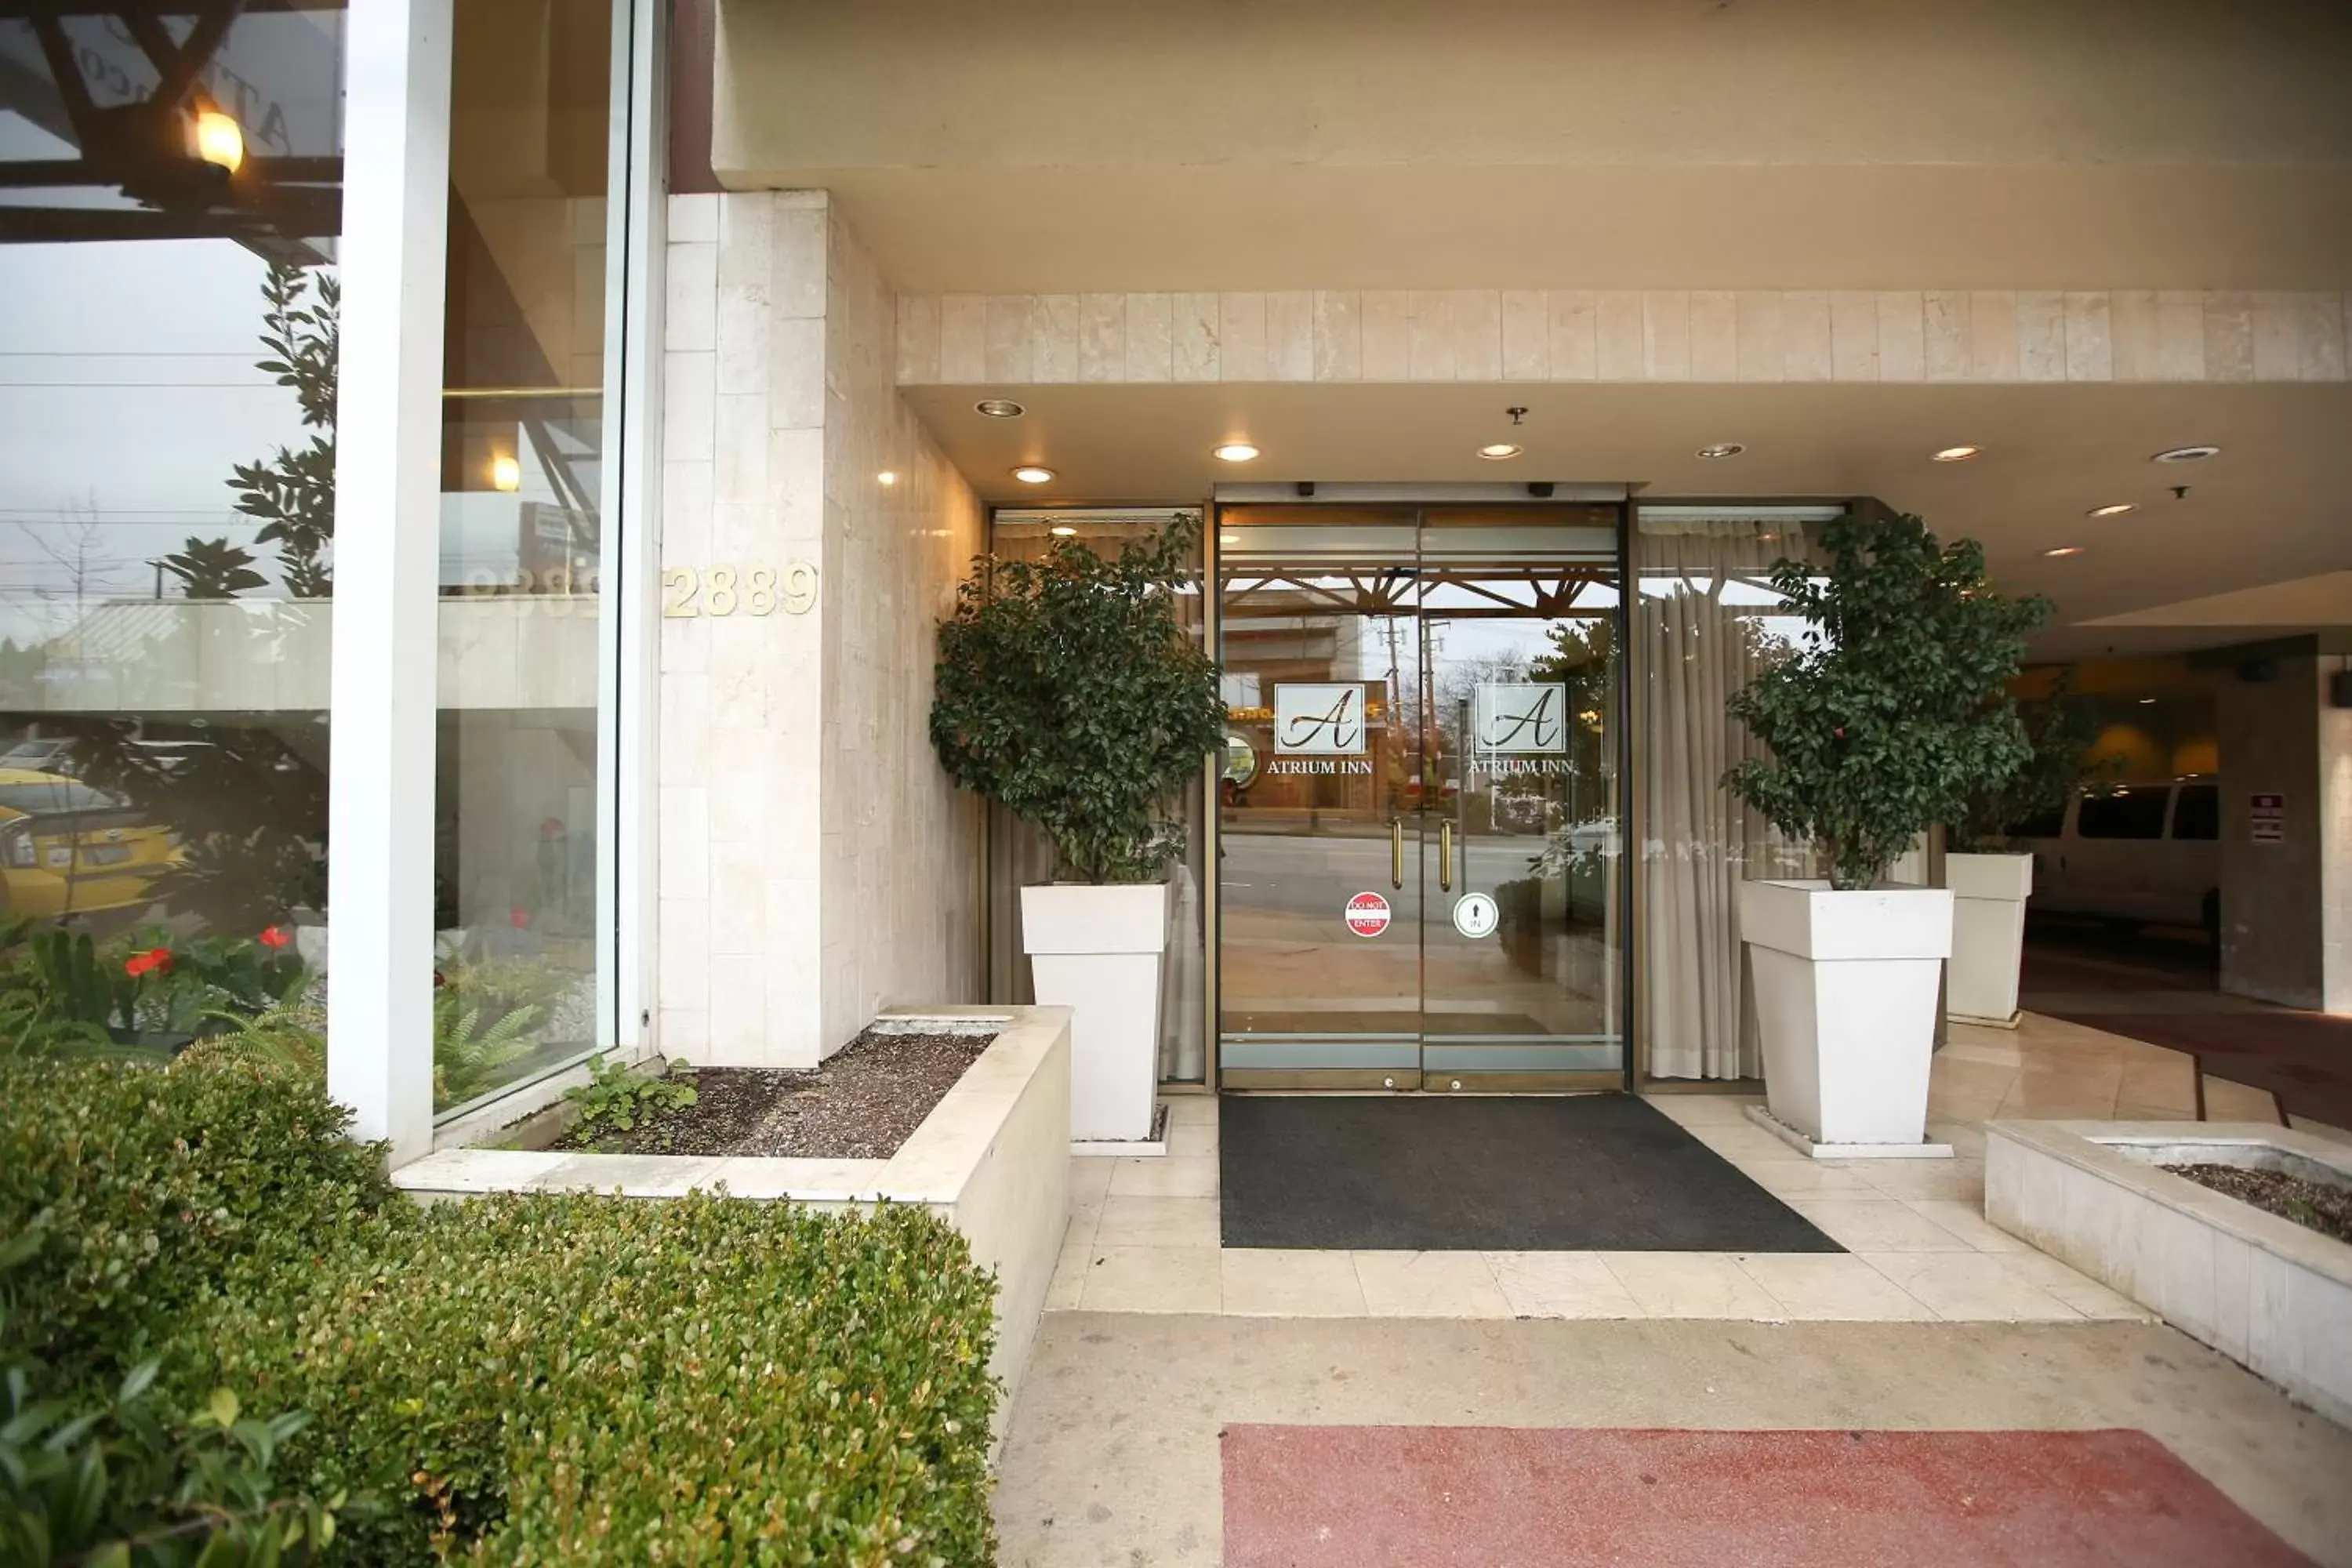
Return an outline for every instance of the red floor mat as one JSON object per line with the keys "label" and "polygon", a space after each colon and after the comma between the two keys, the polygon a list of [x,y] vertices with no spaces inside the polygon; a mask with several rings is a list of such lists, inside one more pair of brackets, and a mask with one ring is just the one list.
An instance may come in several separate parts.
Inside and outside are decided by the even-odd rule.
{"label": "red floor mat", "polygon": [[2092,1564],[2258,1568],[2309,1563],[2141,1432],[1748,1432],[1234,1425],[1222,1435],[1226,1568],[1559,1568],[1580,1564],[1837,1568],[1918,1563],[2071,1568]]}

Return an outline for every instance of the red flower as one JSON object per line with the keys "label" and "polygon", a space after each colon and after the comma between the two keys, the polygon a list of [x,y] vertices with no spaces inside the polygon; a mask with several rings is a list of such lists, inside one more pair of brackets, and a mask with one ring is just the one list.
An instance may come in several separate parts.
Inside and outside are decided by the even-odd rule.
{"label": "red flower", "polygon": [[151,972],[170,973],[173,963],[171,949],[159,947],[131,957],[124,963],[125,973],[135,978],[143,976]]}
{"label": "red flower", "polygon": [[523,906],[515,906],[510,909],[509,915],[510,922],[515,929],[526,929],[530,926],[531,919],[530,911]]}
{"label": "red flower", "polygon": [[283,949],[292,942],[292,935],[287,928],[273,924],[259,933],[257,940],[264,945],[273,949]]}

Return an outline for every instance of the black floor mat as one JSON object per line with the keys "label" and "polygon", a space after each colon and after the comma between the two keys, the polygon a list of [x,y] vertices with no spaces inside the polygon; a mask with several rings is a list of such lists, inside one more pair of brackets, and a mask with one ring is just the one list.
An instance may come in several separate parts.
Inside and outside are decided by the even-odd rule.
{"label": "black floor mat", "polygon": [[1223,1242],[1232,1247],[1349,1249],[1839,1252],[1842,1247],[1660,1112],[1630,1094],[1563,1097],[1226,1096],[1219,1107]]}

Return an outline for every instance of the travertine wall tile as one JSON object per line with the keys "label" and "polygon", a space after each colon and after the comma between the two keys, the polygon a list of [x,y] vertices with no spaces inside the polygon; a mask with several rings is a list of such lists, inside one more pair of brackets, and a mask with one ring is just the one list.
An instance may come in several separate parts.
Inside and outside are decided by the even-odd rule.
{"label": "travertine wall tile", "polygon": [[980,384],[989,380],[986,363],[986,296],[951,293],[941,297],[940,372],[942,382],[949,384]]}
{"label": "travertine wall tile", "polygon": [[2245,292],[2216,292],[2205,296],[2203,310],[2204,365],[2209,379],[2222,382],[2242,382],[2253,380],[2254,362],[2252,295]]}
{"label": "travertine wall tile", "polygon": [[1547,298],[1549,318],[1549,338],[1552,378],[1560,381],[1591,381],[1597,376],[1595,298],[1590,290],[1549,291]]}
{"label": "travertine wall tile", "polygon": [[710,351],[714,346],[718,245],[714,244],[671,244],[668,248],[664,321],[664,349],[670,352]]}
{"label": "travertine wall tile", "polygon": [[1028,382],[1034,379],[1034,317],[1035,296],[1024,294],[986,296],[986,331],[985,353],[986,379],[992,382]]}
{"label": "travertine wall tile", "polygon": [[1131,293],[1125,297],[1126,341],[1126,380],[1137,383],[1163,383],[1173,379],[1172,296],[1169,293]]}
{"label": "travertine wall tile", "polygon": [[1548,309],[1544,294],[1538,290],[1504,290],[1501,294],[1501,366],[1503,380],[1541,382],[1550,379]]}
{"label": "travertine wall tile", "polygon": [[716,389],[720,395],[764,391],[767,382],[767,363],[771,350],[770,312],[765,286],[733,286],[721,284],[717,291],[716,331]]}
{"label": "travertine wall tile", "polygon": [[895,334],[895,359],[898,378],[901,384],[920,384],[940,381],[940,320],[939,296],[908,295],[899,297]]}
{"label": "travertine wall tile", "polygon": [[1883,382],[1917,382],[1926,378],[1923,295],[1918,291],[1884,291],[1877,293],[1879,374]]}
{"label": "travertine wall tile", "polygon": [[1257,292],[1234,292],[1219,295],[1219,326],[1220,363],[1217,379],[1243,382],[1262,382],[1271,379],[1267,345],[1266,295]]}
{"label": "travertine wall tile", "polygon": [[1268,379],[1279,382],[1305,382],[1314,379],[1313,295],[1307,291],[1274,291],[1265,295],[1265,317]]}
{"label": "travertine wall tile", "polygon": [[1822,291],[1796,290],[1784,295],[1781,322],[1785,376],[1791,381],[1825,381],[1832,378],[1833,355],[1829,295]]}
{"label": "travertine wall tile", "polygon": [[1221,379],[1221,314],[1218,296],[1213,293],[1188,292],[1171,294],[1173,362],[1173,379],[1178,382],[1207,382]]}
{"label": "travertine wall tile", "polygon": [[1408,375],[1412,381],[1454,380],[1457,360],[1453,295],[1444,291],[1415,290],[1409,295],[1408,334]]}
{"label": "travertine wall tile", "polygon": [[1877,299],[1866,291],[1833,291],[1830,297],[1833,378],[1842,382],[1875,382],[1879,377],[1877,335]]}
{"label": "travertine wall tile", "polygon": [[1727,290],[1696,290],[1688,295],[1689,342],[1688,372],[1691,380],[1707,382],[1730,382],[1738,380],[1738,335],[1736,295]]}
{"label": "travertine wall tile", "polygon": [[1691,374],[1691,300],[1685,291],[1646,291],[1642,297],[1643,333],[1643,372],[1645,379],[1655,381],[1685,381]]}
{"label": "travertine wall tile", "polygon": [[1778,382],[1786,378],[1782,296],[1775,292],[1743,290],[1735,294],[1739,378],[1742,382]]}
{"label": "travertine wall tile", "polygon": [[1360,374],[1363,381],[1401,382],[1411,379],[1412,300],[1408,292],[1398,290],[1368,290],[1361,292]]}
{"label": "travertine wall tile", "polygon": [[1318,291],[1313,297],[1313,372],[1316,381],[1353,382],[1363,378],[1361,298],[1358,291]]}
{"label": "travertine wall tile", "polygon": [[1955,290],[1925,290],[1922,294],[1925,378],[1930,381],[1967,380],[1971,367],[1970,302],[1968,293]]}
{"label": "travertine wall tile", "polygon": [[2157,293],[2153,290],[2115,290],[2111,295],[2114,379],[2121,383],[2158,380],[2162,363]]}
{"label": "travertine wall tile", "polygon": [[1501,332],[1499,291],[1487,289],[1453,290],[1449,302],[1454,336],[1454,375],[1457,380],[1489,382],[1501,380]]}
{"label": "travertine wall tile", "polygon": [[2111,299],[2105,291],[2069,291],[2063,296],[2066,376],[2070,382],[2102,382],[2113,379]]}
{"label": "travertine wall tile", "polygon": [[1078,381],[1079,342],[1079,295],[1066,293],[1036,295],[1032,310],[1033,379],[1040,383],[1067,383]]}
{"label": "travertine wall tile", "polygon": [[2305,296],[2300,314],[2299,361],[2302,380],[2340,382],[2347,379],[2347,353],[2352,351],[2352,344],[2347,344],[2346,301],[2344,295],[2334,293],[2313,293]]}
{"label": "travertine wall tile", "polygon": [[2297,295],[2282,291],[2257,291],[2252,297],[2252,333],[2255,380],[2270,382],[2301,379],[2300,300]]}
{"label": "travertine wall tile", "polygon": [[1597,375],[1604,382],[1635,382],[1643,379],[1643,330],[1641,295],[1632,291],[1612,290],[1595,294],[1595,321]]}
{"label": "travertine wall tile", "polygon": [[1116,383],[1127,380],[1127,296],[1116,293],[1087,293],[1079,298],[1078,379],[1087,383]]}
{"label": "travertine wall tile", "polygon": [[1974,291],[1969,297],[1969,378],[1987,382],[2012,382],[2020,379],[2019,333],[2016,296],[2011,290]]}
{"label": "travertine wall tile", "polygon": [[2018,349],[2018,374],[2026,382],[2061,382],[2066,378],[2064,297],[2060,290],[2021,290],[2016,295],[2016,331]]}
{"label": "travertine wall tile", "polygon": [[2204,379],[2205,310],[2201,292],[2167,289],[2158,295],[2158,377],[2165,381],[2191,382]]}

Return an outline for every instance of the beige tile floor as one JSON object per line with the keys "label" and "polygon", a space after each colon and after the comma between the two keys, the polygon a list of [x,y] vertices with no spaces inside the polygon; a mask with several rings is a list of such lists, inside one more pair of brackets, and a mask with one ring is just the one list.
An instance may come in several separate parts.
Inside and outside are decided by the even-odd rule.
{"label": "beige tile floor", "polygon": [[[2148,1319],[2135,1303],[1991,1226],[1983,1217],[1983,1122],[1999,1118],[2186,1119],[2194,1113],[2193,1066],[2179,1053],[2073,1023],[2028,1015],[2017,1031],[1955,1026],[1930,1082],[1930,1132],[1956,1148],[1951,1161],[1813,1162],[1756,1127],[1743,1114],[1752,1096],[1660,1094],[1651,1103],[1843,1246],[1847,1254],[1553,1253],[1227,1250],[1219,1245],[1216,1101],[1205,1096],[1171,1100],[1170,1155],[1159,1159],[1074,1158],[1071,1220],[1047,1310],[1295,1317],[1669,1319],[2018,1321]],[[2270,1096],[2209,1077],[2206,1112],[2211,1120],[2279,1120]]]}

